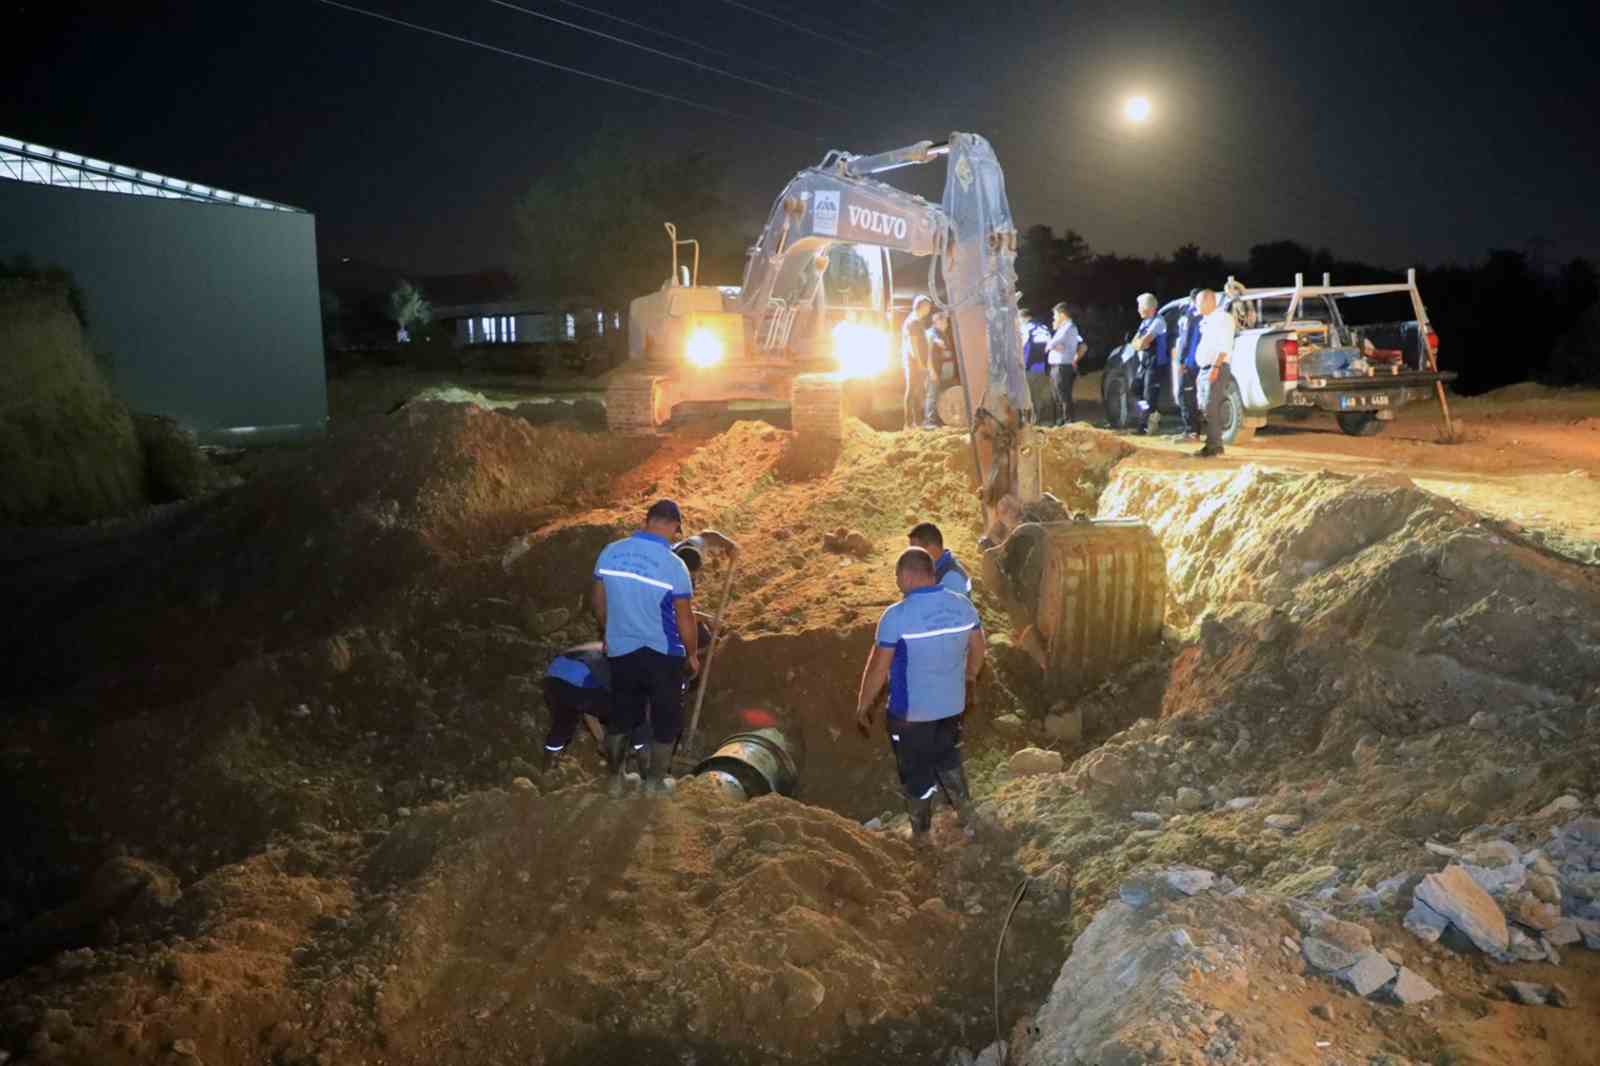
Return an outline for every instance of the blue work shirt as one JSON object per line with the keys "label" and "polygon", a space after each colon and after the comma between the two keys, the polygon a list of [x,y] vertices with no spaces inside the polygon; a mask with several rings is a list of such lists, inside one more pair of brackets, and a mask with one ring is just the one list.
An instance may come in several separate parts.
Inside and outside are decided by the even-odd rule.
{"label": "blue work shirt", "polygon": [[970,599],[972,583],[967,573],[955,558],[950,550],[946,549],[935,562],[935,576],[940,586]]}
{"label": "blue work shirt", "polygon": [[1167,328],[1164,318],[1157,314],[1142,321],[1136,335],[1136,339],[1149,335],[1154,338],[1150,347],[1145,354],[1153,359],[1152,366],[1156,368],[1167,368],[1171,361]]}
{"label": "blue work shirt", "polygon": [[907,721],[932,721],[959,715],[964,709],[967,636],[980,625],[977,612],[969,599],[937,584],[916,589],[885,611],[878,624],[876,638],[879,648],[892,649],[889,683],[888,717]]}
{"label": "blue work shirt", "polygon": [[601,643],[597,641],[578,645],[561,652],[552,661],[546,672],[547,677],[559,680],[578,688],[593,691],[610,689],[610,668]]}
{"label": "blue work shirt", "polygon": [[1030,320],[1021,329],[1025,368],[1029,374],[1045,374],[1048,370],[1046,349],[1051,338],[1050,330],[1043,324],[1035,320]]}
{"label": "blue work shirt", "polygon": [[1180,336],[1182,347],[1182,366],[1187,369],[1198,370],[1195,354],[1198,347],[1200,330],[1200,317],[1196,309],[1192,305],[1184,311],[1180,326]]}
{"label": "blue work shirt", "polygon": [[643,530],[605,547],[595,564],[594,577],[604,583],[606,603],[606,645],[608,657],[617,658],[645,647],[673,657],[687,654],[678,630],[674,601],[692,597],[692,585],[688,569],[664,538]]}

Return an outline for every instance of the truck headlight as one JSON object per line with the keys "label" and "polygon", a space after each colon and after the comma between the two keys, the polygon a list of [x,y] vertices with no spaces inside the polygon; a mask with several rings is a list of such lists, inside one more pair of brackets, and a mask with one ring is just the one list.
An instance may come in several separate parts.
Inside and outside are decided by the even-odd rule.
{"label": "truck headlight", "polygon": [[860,323],[841,321],[832,330],[833,351],[838,365],[838,375],[841,379],[868,378],[876,376],[888,370],[890,363],[890,336],[885,330]]}
{"label": "truck headlight", "polygon": [[693,331],[688,337],[686,347],[686,358],[691,365],[702,368],[707,368],[720,364],[724,358],[724,346],[721,338],[710,329],[702,328]]}

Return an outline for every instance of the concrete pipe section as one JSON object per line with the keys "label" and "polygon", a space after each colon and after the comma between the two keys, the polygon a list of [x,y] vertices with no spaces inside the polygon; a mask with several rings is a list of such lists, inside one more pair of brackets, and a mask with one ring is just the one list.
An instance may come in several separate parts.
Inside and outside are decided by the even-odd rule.
{"label": "concrete pipe section", "polygon": [[792,796],[797,788],[799,773],[798,762],[786,737],[776,729],[763,728],[757,730],[738,733],[726,738],[711,755],[696,766],[694,773],[706,777],[723,789],[741,799],[751,799],[771,793]]}

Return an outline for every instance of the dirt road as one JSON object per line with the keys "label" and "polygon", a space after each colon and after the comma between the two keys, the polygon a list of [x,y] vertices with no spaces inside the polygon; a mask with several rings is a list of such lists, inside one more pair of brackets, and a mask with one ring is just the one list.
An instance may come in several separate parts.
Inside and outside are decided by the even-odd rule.
{"label": "dirt road", "polygon": [[[1268,468],[1353,474],[1394,473],[1406,475],[1422,487],[1464,505],[1503,525],[1505,531],[1579,561],[1600,564],[1600,391],[1556,390],[1524,384],[1480,397],[1451,400],[1461,442],[1441,444],[1439,410],[1432,404],[1409,407],[1379,436],[1358,438],[1341,433],[1330,415],[1318,413],[1297,422],[1275,418],[1248,443],[1231,449],[1220,459],[1202,461],[1209,466],[1256,464]],[[1197,447],[1168,436],[1128,436],[1142,450],[1132,463],[1155,468],[1198,467],[1203,462],[1189,456]]]}

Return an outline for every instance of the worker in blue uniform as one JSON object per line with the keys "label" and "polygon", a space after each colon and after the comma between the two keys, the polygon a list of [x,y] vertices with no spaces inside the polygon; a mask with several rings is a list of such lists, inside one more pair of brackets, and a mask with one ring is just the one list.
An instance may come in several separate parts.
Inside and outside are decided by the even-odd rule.
{"label": "worker in blue uniform", "polygon": [[882,614],[857,693],[856,723],[863,736],[869,735],[879,694],[888,687],[886,726],[906,798],[912,844],[926,844],[931,826],[933,797],[942,787],[969,838],[976,833],[975,814],[961,759],[961,719],[985,655],[985,641],[976,610],[969,599],[941,586],[936,579],[934,558],[923,548],[906,548],[896,563],[896,581],[903,598]]}
{"label": "worker in blue uniform", "polygon": [[934,559],[936,580],[938,585],[971,599],[972,583],[967,572],[956,559],[951,551],[945,548],[941,530],[932,522],[923,522],[913,527],[908,533],[909,546],[922,548]]}

